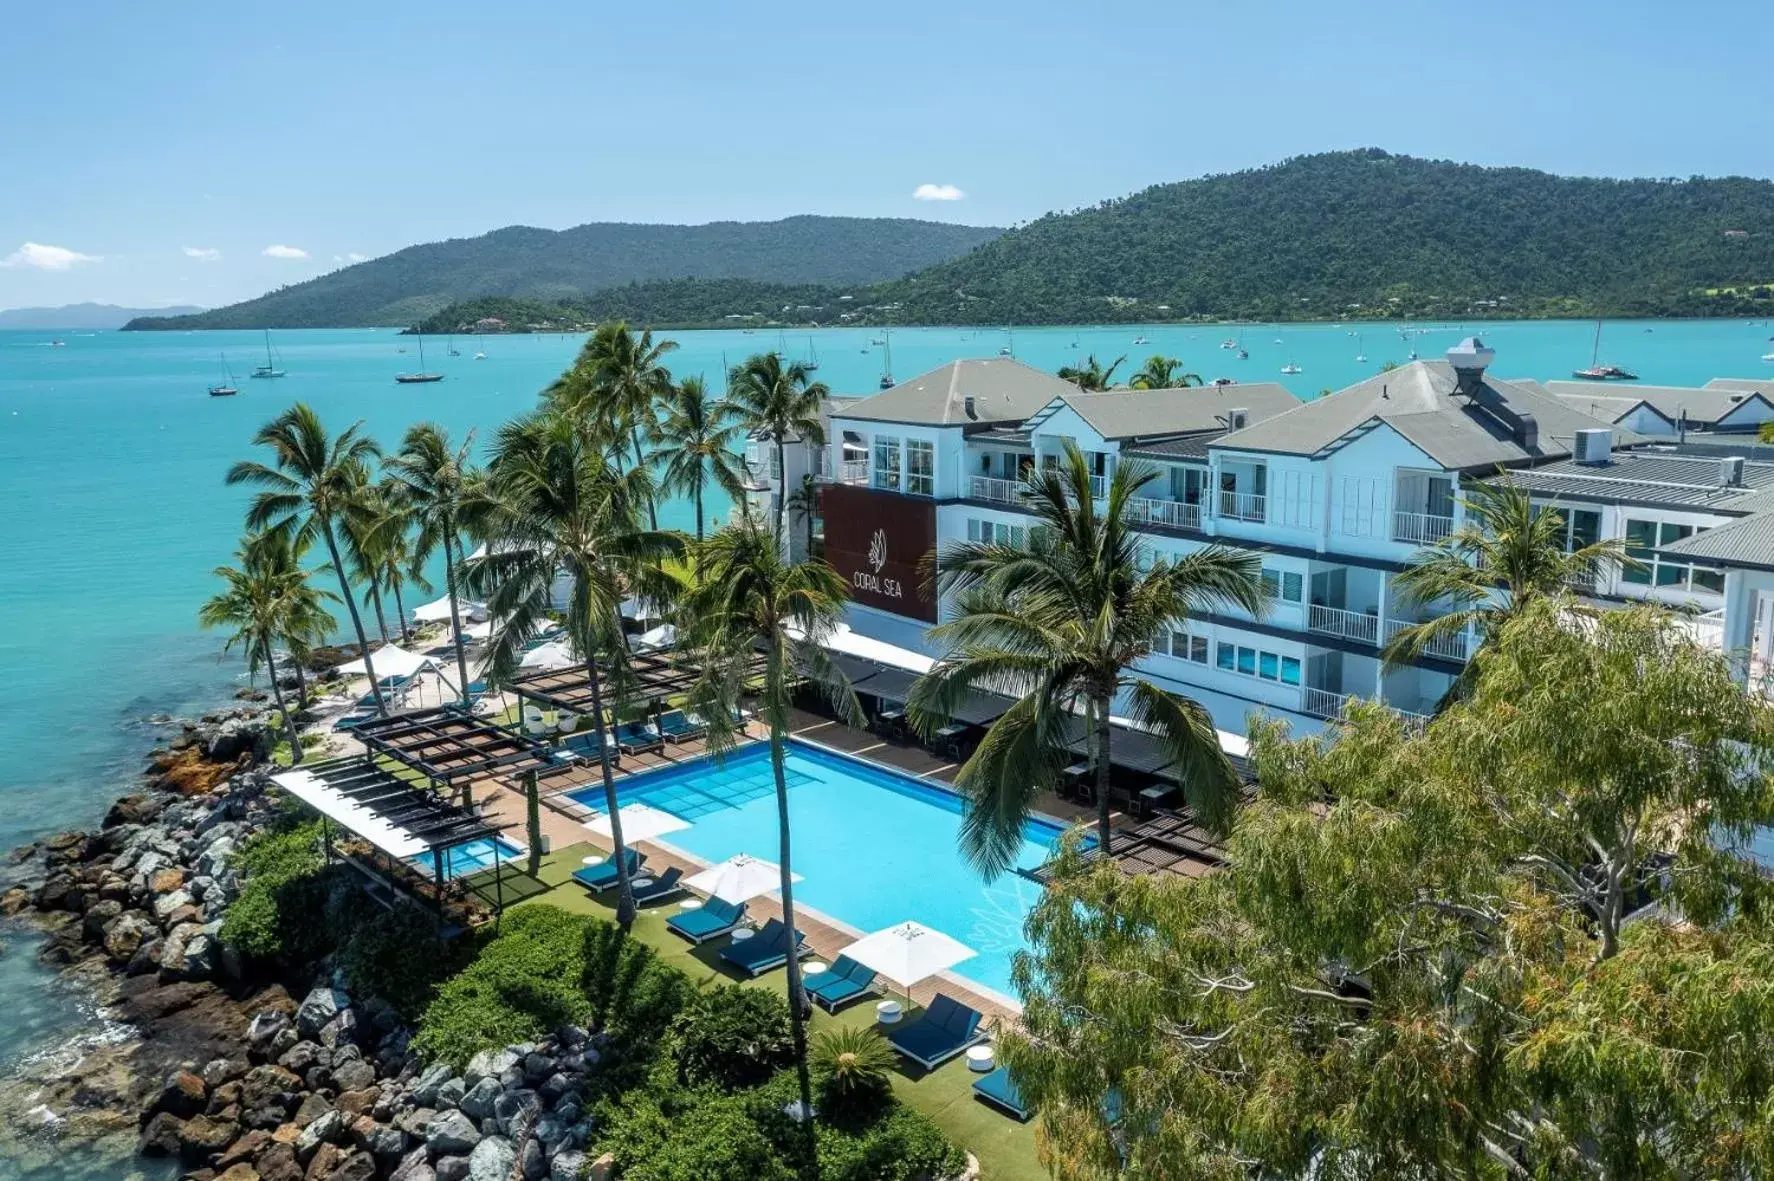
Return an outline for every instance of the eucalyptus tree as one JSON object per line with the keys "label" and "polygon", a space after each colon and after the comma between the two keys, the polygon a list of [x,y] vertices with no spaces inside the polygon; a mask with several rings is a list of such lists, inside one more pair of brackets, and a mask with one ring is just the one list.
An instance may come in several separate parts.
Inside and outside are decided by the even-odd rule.
{"label": "eucalyptus tree", "polygon": [[[795,926],[790,817],[785,765],[793,693],[799,684],[810,684],[822,692],[842,719],[851,722],[860,712],[849,681],[821,645],[837,627],[850,591],[846,580],[822,560],[787,561],[780,538],[749,518],[715,532],[696,552],[695,581],[683,599],[687,637],[704,668],[690,695],[710,725],[710,742],[718,751],[731,745],[739,731],[735,716],[747,687],[757,682],[756,708],[767,727],[778,814],[778,859],[784,924],[792,931]],[[787,990],[804,1128],[811,1141],[814,1134],[805,1024],[809,1009],[798,958],[788,957]],[[753,659],[763,653],[761,679]]]}
{"label": "eucalyptus tree", "polygon": [[480,478],[470,459],[474,435],[471,430],[458,448],[453,446],[446,430],[435,423],[420,423],[408,429],[398,452],[385,460],[385,469],[391,478],[402,486],[416,525],[413,556],[416,563],[423,564],[441,547],[463,705],[470,703],[468,670],[462,626],[458,583],[463,560],[461,537],[466,525],[467,505]]}
{"label": "eucalyptus tree", "polygon": [[1057,370],[1057,376],[1078,386],[1085,391],[1101,391],[1111,388],[1114,372],[1126,359],[1125,355],[1117,358],[1105,369],[1091,353],[1083,366],[1064,366]]}
{"label": "eucalyptus tree", "polygon": [[1183,362],[1179,359],[1161,355],[1153,355],[1146,360],[1140,369],[1129,379],[1130,388],[1145,390],[1196,387],[1205,384],[1199,374],[1182,370]]}
{"label": "eucalyptus tree", "polygon": [[1209,544],[1178,558],[1152,557],[1128,513],[1128,505],[1158,473],[1134,462],[1117,466],[1099,511],[1084,455],[1069,442],[1060,464],[1027,477],[1024,504],[1036,517],[1026,547],[993,541],[956,543],[935,555],[932,591],[954,599],[955,615],[929,633],[932,644],[948,653],[913,686],[907,711],[911,724],[926,733],[945,723],[974,690],[1012,691],[1018,700],[989,729],[954,781],[968,800],[960,838],[969,860],[990,876],[1010,868],[1021,846],[1023,825],[1040,791],[1056,783],[1081,706],[1096,797],[1098,847],[1110,852],[1111,705],[1125,693],[1132,719],[1151,732],[1174,761],[1188,801],[1208,827],[1224,829],[1236,800],[1239,781],[1220,746],[1213,720],[1199,703],[1160,688],[1134,671],[1158,635],[1206,612],[1230,606],[1260,617],[1267,605],[1258,553]]}
{"label": "eucalyptus tree", "polygon": [[771,441],[774,451],[778,487],[774,525],[777,538],[782,536],[787,502],[785,444],[793,436],[813,446],[824,446],[825,436],[820,410],[830,391],[824,383],[813,380],[814,366],[801,361],[787,362],[779,352],[754,355],[730,371],[728,401],[735,407],[747,431]]}
{"label": "eucalyptus tree", "polygon": [[315,411],[300,401],[258,430],[253,443],[270,449],[274,462],[240,461],[229,468],[226,484],[257,487],[247,514],[247,527],[256,530],[274,528],[291,530],[291,543],[299,548],[317,539],[324,542],[356,635],[379,715],[387,712],[360,615],[339,545],[338,526],[361,523],[365,516],[362,490],[371,464],[381,455],[377,443],[362,431],[361,420],[336,436],[330,436]]}
{"label": "eucalyptus tree", "polygon": [[[672,395],[672,377],[662,359],[678,347],[673,340],[654,341],[651,329],[634,333],[625,322],[601,323],[582,349],[572,368],[544,395],[601,437],[619,457],[625,448],[632,448],[632,456],[620,459],[619,467],[644,467],[647,461],[643,444],[657,432],[659,403]],[[657,528],[656,508],[650,499],[647,506],[651,528]]]}
{"label": "eucalyptus tree", "polygon": [[697,541],[704,539],[704,490],[710,482],[735,501],[745,497],[744,470],[734,444],[742,429],[730,407],[710,396],[701,377],[687,377],[672,386],[666,396],[657,431],[658,444],[653,456],[660,469],[660,490],[667,495],[688,495],[694,503]]}
{"label": "eucalyptus tree", "polygon": [[[498,433],[488,472],[489,503],[480,526],[494,538],[484,554],[469,559],[464,568],[469,588],[483,594],[497,626],[490,643],[489,674],[495,684],[508,684],[521,664],[525,643],[547,623],[554,608],[557,582],[568,583],[564,628],[585,668],[596,726],[607,724],[602,684],[606,676],[619,688],[627,681],[627,653],[619,608],[630,590],[651,590],[664,561],[682,551],[676,536],[644,527],[639,509],[653,491],[646,467],[619,471],[602,448],[572,418],[547,410],[505,423]],[[600,743],[600,766],[618,873],[617,921],[627,930],[635,913],[609,745]],[[609,721],[620,721],[621,700]]]}

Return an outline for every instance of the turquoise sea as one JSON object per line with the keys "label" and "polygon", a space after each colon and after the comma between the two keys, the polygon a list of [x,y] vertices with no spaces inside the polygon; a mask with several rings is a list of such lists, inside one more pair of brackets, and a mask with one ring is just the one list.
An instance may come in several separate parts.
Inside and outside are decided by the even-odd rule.
{"label": "turquoise sea", "polygon": [[[397,386],[393,374],[419,367],[415,341],[387,330],[273,332],[285,379],[255,382],[245,376],[263,357],[263,337],[251,332],[66,334],[58,348],[48,333],[0,333],[0,852],[36,834],[94,822],[156,737],[150,715],[189,713],[225,700],[237,685],[238,664],[217,660],[218,638],[197,632],[193,616],[238,537],[245,493],[221,485],[227,464],[248,454],[252,431],[294,400],[310,401],[334,431],[361,417],[374,436],[393,444],[410,422],[433,419],[457,434],[476,427],[484,440],[501,420],[533,405],[535,394],[573,358],[581,338],[552,336],[479,338],[426,342],[427,367],[448,374],[436,385]],[[1340,387],[1416,350],[1432,358],[1474,328],[1498,351],[1498,375],[1556,379],[1589,362],[1594,325],[1585,321],[1424,325],[1407,338],[1399,325],[1214,325],[1024,329],[901,329],[890,334],[893,372],[903,378],[957,357],[993,356],[1006,347],[1031,364],[1050,369],[1093,353],[1105,363],[1126,353],[1128,369],[1155,351],[1177,356],[1202,377],[1282,381],[1304,397]],[[1601,359],[1630,367],[1649,383],[1700,384],[1715,376],[1770,376],[1773,325],[1740,321],[1612,322],[1603,329]],[[884,368],[879,329],[770,330],[679,333],[672,369],[718,383],[725,364],[770,348],[816,362],[836,393],[872,393]],[[9,1004],[32,1012],[0,1029],[0,1067],[49,1033],[63,999],[21,987],[19,965],[7,964]],[[242,393],[233,399],[211,399],[204,388],[223,376],[224,354]],[[687,504],[663,512],[666,524],[689,526]],[[1234,336],[1251,354],[1242,362],[1218,343]]]}

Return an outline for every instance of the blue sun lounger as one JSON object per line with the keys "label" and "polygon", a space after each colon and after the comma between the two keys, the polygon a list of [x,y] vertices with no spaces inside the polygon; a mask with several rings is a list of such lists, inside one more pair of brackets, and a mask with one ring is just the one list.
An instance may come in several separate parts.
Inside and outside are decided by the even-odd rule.
{"label": "blue sun lounger", "polygon": [[733,941],[719,953],[721,959],[753,976],[776,967],[785,965],[791,951],[798,958],[809,953],[810,949],[803,941],[803,932],[792,931],[778,919],[772,918],[752,938]]}
{"label": "blue sun lounger", "polygon": [[1007,1067],[1001,1066],[974,1082],[972,1087],[975,1097],[1021,1121],[1026,1122],[1030,1117],[1030,1113]]}
{"label": "blue sun lounger", "polygon": [[805,977],[805,991],[811,999],[834,1014],[842,1004],[855,999],[871,991],[875,984],[876,972],[845,955],[839,955],[829,966],[826,972]]}
{"label": "blue sun lounger", "polygon": [[[380,679],[377,684],[384,696],[399,692],[412,681],[413,677],[389,676]],[[375,691],[371,690],[360,697],[356,703],[356,709],[373,708],[376,703]]]}
{"label": "blue sun lounger", "polygon": [[665,873],[646,886],[634,885],[632,891],[634,902],[639,905],[658,900],[682,891],[684,888],[681,884],[682,871],[676,865],[667,869]]}
{"label": "blue sun lounger", "polygon": [[674,709],[661,714],[658,719],[658,730],[665,740],[674,744],[703,736],[706,732],[706,726],[690,720],[683,711]]}
{"label": "blue sun lounger", "polygon": [[746,904],[733,904],[717,898],[709,898],[700,909],[683,911],[667,920],[668,928],[693,943],[699,944],[732,931],[745,916]]}
{"label": "blue sun lounger", "polygon": [[888,1033],[887,1040],[899,1053],[927,1069],[932,1069],[987,1037],[981,1013],[939,992],[918,1019],[907,1026]]}
{"label": "blue sun lounger", "polygon": [[659,731],[649,723],[641,722],[625,722],[616,727],[614,739],[618,747],[623,753],[638,754],[662,749],[664,744]]}
{"label": "blue sun lounger", "polygon": [[560,748],[573,753],[593,762],[599,761],[606,744],[610,750],[613,765],[620,765],[620,748],[610,740],[607,732],[600,730],[575,732],[561,741]]}
{"label": "blue sun lounger", "polygon": [[[594,892],[598,892],[616,885],[618,880],[617,863],[613,857],[600,864],[583,867],[572,874],[573,879]],[[630,877],[636,876],[645,858],[630,847],[624,850],[624,858]]]}

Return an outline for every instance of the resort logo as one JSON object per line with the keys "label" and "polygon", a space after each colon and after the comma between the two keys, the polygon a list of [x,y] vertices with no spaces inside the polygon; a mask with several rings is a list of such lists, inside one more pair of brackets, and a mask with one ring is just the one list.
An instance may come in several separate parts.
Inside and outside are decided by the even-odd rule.
{"label": "resort logo", "polygon": [[888,563],[888,540],[885,528],[877,528],[873,533],[866,555],[866,560],[873,570],[856,570],[852,576],[852,583],[857,589],[894,599],[904,599],[903,585],[898,579],[882,576],[882,572]]}
{"label": "resort logo", "polygon": [[878,528],[873,535],[868,552],[868,559],[876,575],[881,572],[887,561],[887,537],[884,529]]}

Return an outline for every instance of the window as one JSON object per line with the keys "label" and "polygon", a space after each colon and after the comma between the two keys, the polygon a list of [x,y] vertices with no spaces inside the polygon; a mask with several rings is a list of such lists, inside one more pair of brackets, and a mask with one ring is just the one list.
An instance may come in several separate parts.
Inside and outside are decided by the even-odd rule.
{"label": "window", "polygon": [[1248,675],[1255,675],[1257,666],[1257,650],[1248,647],[1240,646],[1237,650],[1237,672]]}
{"label": "window", "polygon": [[914,495],[931,496],[934,490],[934,443],[922,440],[908,440],[905,447],[906,469],[906,491]]}
{"label": "window", "polygon": [[1183,631],[1168,631],[1167,642],[1160,642],[1157,646],[1158,650],[1165,652],[1175,658],[1205,665],[1209,662],[1209,646],[1207,638],[1203,636],[1195,636]]}
{"label": "window", "polygon": [[1277,655],[1269,652],[1259,652],[1259,675],[1263,680],[1279,680],[1279,659]]}
{"label": "window", "polygon": [[1197,636],[1189,636],[1189,650],[1188,659],[1192,662],[1204,665],[1208,663],[1208,642],[1205,637]]}
{"label": "window", "polygon": [[1298,686],[1301,682],[1301,662],[1295,657],[1282,657],[1281,662],[1281,682],[1288,685]]}
{"label": "window", "polygon": [[1705,529],[1685,524],[1628,519],[1626,526],[1626,548],[1628,556],[1642,564],[1637,568],[1627,568],[1622,571],[1621,581],[1637,585],[1723,593],[1723,576],[1721,572],[1704,567],[1699,567],[1656,553],[1658,547],[1667,546]]}
{"label": "window", "polygon": [[1302,575],[1296,572],[1279,571],[1265,567],[1262,571],[1262,579],[1264,588],[1271,597],[1285,602],[1297,604],[1303,601],[1304,580]]}
{"label": "window", "polygon": [[1024,547],[1025,535],[1024,528],[986,520],[970,519],[967,522],[967,537],[970,542],[992,543],[1019,548]]}
{"label": "window", "polygon": [[1236,649],[1235,645],[1222,641],[1217,646],[1216,662],[1219,669],[1226,671],[1235,671],[1235,665]]}
{"label": "window", "polygon": [[[1302,684],[1302,661],[1298,658],[1223,642],[1218,643],[1215,651],[1217,668],[1222,671],[1232,672],[1295,687]],[[1181,633],[1173,633],[1173,654],[1182,656],[1181,642],[1185,639],[1191,640],[1191,656],[1200,663],[1206,663],[1207,647],[1205,640],[1198,637],[1186,637]],[[1197,650],[1200,656],[1192,656]]]}
{"label": "window", "polygon": [[874,440],[873,487],[895,490],[900,489],[900,454],[901,442],[897,437],[876,436]]}

